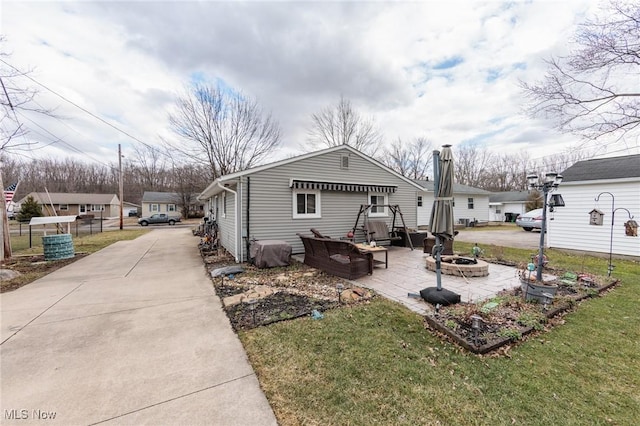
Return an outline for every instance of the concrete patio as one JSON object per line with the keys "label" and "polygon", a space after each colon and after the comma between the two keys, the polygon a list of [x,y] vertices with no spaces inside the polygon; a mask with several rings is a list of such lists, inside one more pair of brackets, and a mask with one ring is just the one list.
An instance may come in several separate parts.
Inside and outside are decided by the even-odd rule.
{"label": "concrete patio", "polygon": [[[421,299],[408,297],[408,293],[418,293],[422,289],[436,286],[436,273],[427,270],[425,266],[425,260],[428,255],[420,249],[411,250],[407,248],[397,247],[388,247],[388,269],[381,265],[376,265],[373,274],[356,280],[357,285],[373,289],[382,296],[401,303],[417,313],[424,314],[433,311],[433,306]],[[489,276],[468,278],[449,275],[442,275],[442,287],[461,295],[462,302],[478,301],[489,298],[503,290],[515,288],[519,286],[516,268],[494,264],[489,264]],[[384,253],[376,253],[374,257],[378,260],[384,260]]]}

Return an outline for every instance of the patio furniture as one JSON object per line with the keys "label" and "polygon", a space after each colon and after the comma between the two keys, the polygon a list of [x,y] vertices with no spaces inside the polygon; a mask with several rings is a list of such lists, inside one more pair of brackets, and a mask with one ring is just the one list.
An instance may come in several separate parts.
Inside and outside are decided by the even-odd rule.
{"label": "patio furniture", "polygon": [[331,239],[331,237],[321,234],[317,229],[313,228],[311,228],[310,231],[314,236],[314,237],[318,238],[327,239]]}
{"label": "patio furniture", "polygon": [[290,263],[290,257],[292,249],[290,244],[285,241],[273,240],[256,240],[251,243],[250,248],[250,255],[251,261],[257,268],[267,268],[281,266],[288,266]]}
{"label": "patio furniture", "polygon": [[388,250],[386,247],[378,246],[365,245],[365,243],[355,244],[356,246],[361,252],[375,254],[375,253],[384,252],[385,257],[384,261],[373,259],[374,266],[376,264],[385,265],[385,269],[389,268],[388,267]]}
{"label": "patio furniture", "polygon": [[355,279],[373,273],[373,253],[363,253],[355,244],[348,241],[312,237],[298,234],[305,248],[304,264],[322,270],[326,273],[348,279]]}
{"label": "patio furniture", "polygon": [[[424,253],[432,254],[433,248],[435,244],[435,237],[426,237],[423,242],[424,249],[423,250]],[[454,255],[453,248],[453,240],[444,240],[443,243],[444,249],[442,253],[444,255]]]}
{"label": "patio furniture", "polygon": [[390,233],[386,222],[381,220],[367,220],[364,225],[364,229],[366,236],[367,242],[376,241],[376,243],[386,243],[386,246],[390,244],[394,241],[401,241],[403,238],[395,233]]}

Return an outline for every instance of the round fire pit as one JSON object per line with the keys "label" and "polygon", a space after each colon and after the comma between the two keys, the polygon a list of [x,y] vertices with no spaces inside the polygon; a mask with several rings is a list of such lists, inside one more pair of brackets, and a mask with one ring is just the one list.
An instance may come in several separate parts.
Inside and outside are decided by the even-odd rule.
{"label": "round fire pit", "polygon": [[[489,264],[481,259],[475,259],[476,263],[467,263],[474,260],[471,258],[454,255],[452,256],[442,256],[441,265],[441,274],[469,277],[481,277],[490,275],[488,270]],[[436,271],[436,261],[434,257],[428,256],[426,259],[426,268],[431,271]]]}

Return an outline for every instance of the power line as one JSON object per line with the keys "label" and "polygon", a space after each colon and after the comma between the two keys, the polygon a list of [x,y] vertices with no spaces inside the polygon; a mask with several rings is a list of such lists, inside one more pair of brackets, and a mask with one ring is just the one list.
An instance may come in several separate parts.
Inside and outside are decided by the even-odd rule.
{"label": "power line", "polygon": [[[76,152],[87,157],[88,158],[109,168],[114,168],[114,167],[101,161],[94,158],[87,153],[72,145],[56,135],[33,120],[21,112],[20,115],[24,118],[32,123],[56,139],[53,143],[59,142],[67,146]],[[37,132],[36,132],[42,136],[45,136]]]}
{"label": "power line", "polygon": [[[148,148],[155,151],[157,150],[159,153],[164,154],[156,148],[144,142],[136,137],[112,124],[81,106],[70,100],[64,96],[45,85],[27,74],[22,75],[40,86],[72,105],[94,118],[107,125],[117,131],[142,144]],[[16,71],[20,72],[20,70],[2,59],[0,59],[0,63],[1,62],[8,66]]]}

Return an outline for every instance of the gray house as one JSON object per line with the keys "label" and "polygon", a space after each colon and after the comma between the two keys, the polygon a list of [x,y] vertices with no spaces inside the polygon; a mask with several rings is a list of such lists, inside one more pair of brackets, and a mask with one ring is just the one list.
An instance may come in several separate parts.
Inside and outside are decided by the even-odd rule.
{"label": "gray house", "polygon": [[[640,154],[616,157],[587,160],[578,162],[563,172],[563,180],[558,189],[564,200],[566,206],[555,209],[548,224],[548,247],[594,252],[608,253],[611,246],[612,254],[640,256],[640,237],[627,235],[625,231],[625,222],[629,221],[629,213],[634,216],[634,221],[639,221],[640,213]],[[601,225],[591,225],[589,213],[595,209],[605,213]],[[615,213],[614,227],[611,226],[614,209]]]}
{"label": "gray house", "polygon": [[[348,145],[340,145],[220,177],[213,182],[199,195],[198,199],[207,203],[206,209],[219,224],[221,244],[240,262],[247,260],[248,245],[250,239],[271,240],[282,240],[291,244],[293,253],[304,253],[302,244],[296,233],[309,234],[310,228],[316,228],[324,234],[336,238],[344,236],[354,226],[361,204],[399,205],[407,227],[416,228],[416,196],[422,187]],[[375,207],[368,216],[384,220],[390,225],[393,217],[387,207]]]}
{"label": "gray house", "polygon": [[[146,191],[143,193],[142,204],[142,216],[158,213],[167,213],[171,215],[182,215],[182,210],[183,198],[181,194],[172,192],[160,192]],[[189,206],[189,216],[203,217],[204,213],[204,207],[203,203],[197,201],[198,194],[191,194]]]}

